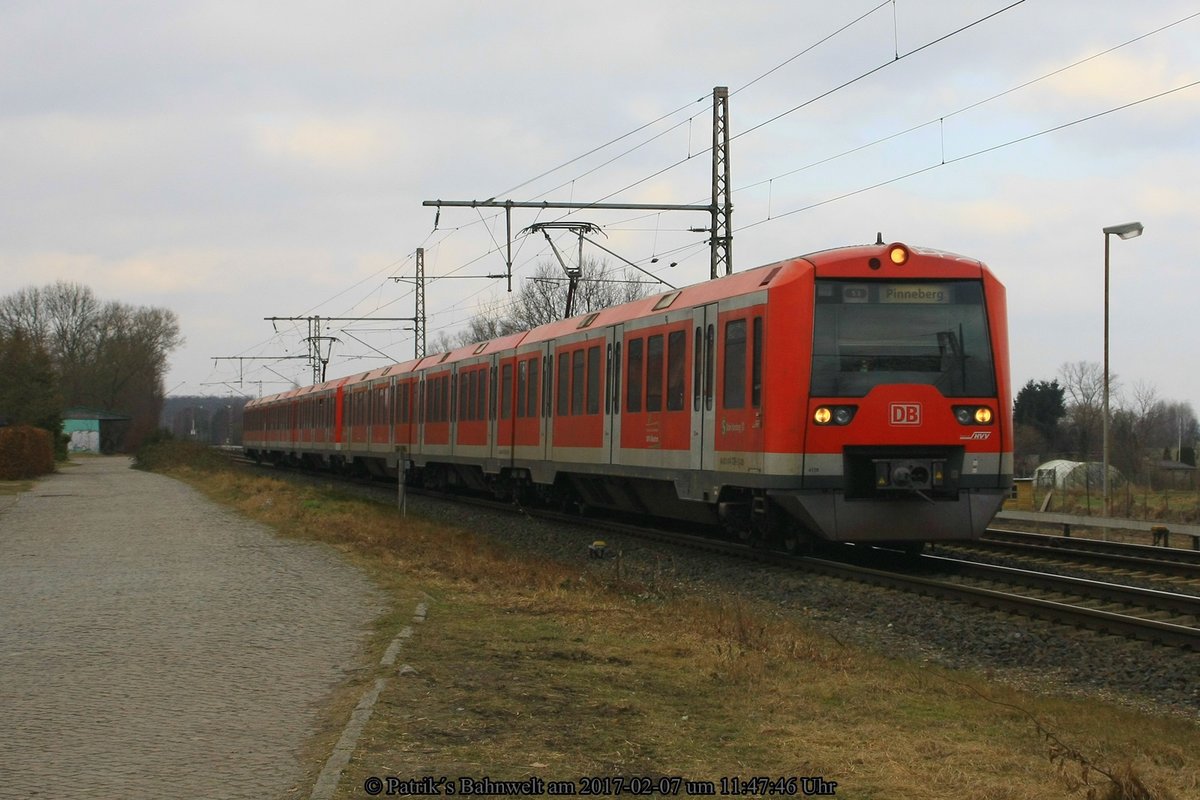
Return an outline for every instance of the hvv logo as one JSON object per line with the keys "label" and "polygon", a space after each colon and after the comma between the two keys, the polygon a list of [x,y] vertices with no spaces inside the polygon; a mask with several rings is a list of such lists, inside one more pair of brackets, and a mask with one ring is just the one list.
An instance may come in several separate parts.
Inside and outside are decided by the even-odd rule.
{"label": "hvv logo", "polygon": [[914,402],[898,402],[890,404],[890,424],[897,426],[917,426],[921,425],[921,404]]}

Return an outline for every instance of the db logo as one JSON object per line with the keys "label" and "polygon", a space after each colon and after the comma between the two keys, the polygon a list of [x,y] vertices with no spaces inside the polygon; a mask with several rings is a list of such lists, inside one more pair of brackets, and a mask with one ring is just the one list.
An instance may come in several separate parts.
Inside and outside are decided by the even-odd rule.
{"label": "db logo", "polygon": [[890,404],[890,424],[897,426],[917,426],[921,425],[921,403],[908,402],[906,403],[894,403]]}

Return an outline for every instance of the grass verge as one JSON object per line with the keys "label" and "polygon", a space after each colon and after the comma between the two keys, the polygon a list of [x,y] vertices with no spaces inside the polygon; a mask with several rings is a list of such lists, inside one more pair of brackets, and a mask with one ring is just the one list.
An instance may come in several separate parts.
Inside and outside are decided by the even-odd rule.
{"label": "grass verge", "polygon": [[[1090,700],[1044,697],[993,685],[984,678],[851,649],[768,607],[733,596],[659,593],[618,578],[612,562],[532,561],[482,532],[449,527],[346,496],[331,488],[304,487],[177,454],[160,459],[156,466],[290,536],[329,542],[366,569],[395,602],[395,612],[379,621],[372,664],[408,618],[418,598],[429,604],[429,619],[406,644],[397,663],[409,668],[392,675],[335,796],[361,797],[365,779],[476,778],[569,781],[582,794],[587,776],[683,777],[679,795],[733,787],[731,778],[822,778],[837,796],[860,798],[977,798],[991,800],[1073,797],[1106,800],[1200,797],[1200,773],[1189,754],[1200,748],[1200,732],[1191,721],[1148,716]],[[377,676],[372,668],[336,694],[310,752],[310,775],[315,776],[363,688]],[[795,783],[797,796],[819,784]]]}

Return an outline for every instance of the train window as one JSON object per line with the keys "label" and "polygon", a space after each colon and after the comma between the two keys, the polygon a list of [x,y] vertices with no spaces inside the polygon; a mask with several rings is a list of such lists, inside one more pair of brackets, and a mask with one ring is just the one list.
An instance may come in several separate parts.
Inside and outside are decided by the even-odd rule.
{"label": "train window", "polygon": [[538,405],[539,393],[539,359],[535,357],[528,360],[528,383],[527,406],[527,417],[536,418],[539,413]]}
{"label": "train window", "polygon": [[545,394],[543,400],[543,410],[544,414],[547,418],[551,416],[552,412],[552,402],[553,398],[552,394],[554,366],[553,358],[548,355],[543,357],[545,379],[543,383]]}
{"label": "train window", "polygon": [[569,363],[570,355],[564,352],[558,355],[557,403],[556,412],[557,416],[566,416],[570,414],[569,407]]}
{"label": "train window", "polygon": [[621,409],[620,399],[621,397],[621,367],[622,363],[621,356],[621,342],[617,341],[614,346],[614,362],[612,387],[613,409],[613,414],[619,414]]}
{"label": "train window", "polygon": [[762,369],[763,347],[763,319],[760,315],[753,318],[752,331],[751,383],[751,403],[754,408],[760,408],[762,399]]}
{"label": "train window", "polygon": [[517,371],[516,417],[523,418],[526,416],[528,383],[527,379],[528,369],[528,365],[526,361],[518,361]]}
{"label": "train window", "polygon": [[663,335],[659,334],[648,337],[647,342],[646,367],[646,412],[657,412],[662,410],[663,378],[663,368],[664,364],[663,351]]}
{"label": "train window", "polygon": [[643,339],[632,339],[628,344],[628,358],[626,408],[631,413],[641,412],[642,408],[643,350]]}
{"label": "train window", "polygon": [[501,396],[500,400],[501,408],[501,419],[509,419],[512,415],[513,368],[512,363],[508,363],[501,366]]}
{"label": "train window", "polygon": [[713,410],[713,384],[715,369],[715,325],[711,323],[706,326],[705,339],[705,365],[704,384],[705,408],[709,411]]}
{"label": "train window", "polygon": [[478,421],[483,421],[487,419],[487,376],[488,372],[486,367],[476,371],[477,378],[476,395],[476,406],[475,419]]}
{"label": "train window", "polygon": [[459,378],[459,401],[458,405],[459,417],[460,421],[467,421],[471,419],[471,388],[470,373],[464,373]]}
{"label": "train window", "polygon": [[458,387],[459,377],[455,374],[448,377],[450,387],[449,392],[449,415],[448,419],[452,421],[456,420],[458,415]]}
{"label": "train window", "polygon": [[491,398],[489,406],[489,419],[493,421],[496,417],[497,407],[497,366],[490,366],[490,394]]}
{"label": "train window", "polygon": [[995,372],[981,281],[960,280],[918,281],[897,282],[818,280],[816,286],[811,393],[828,397],[862,397],[881,384],[920,384],[933,386],[946,397],[976,397],[996,394]]}
{"label": "train window", "polygon": [[694,411],[700,411],[702,376],[703,351],[702,340],[702,328],[697,326],[694,333],[693,354],[693,407]]}
{"label": "train window", "polygon": [[468,402],[469,406],[469,418],[473,421],[479,421],[482,417],[482,411],[484,407],[482,388],[485,384],[483,377],[483,370],[476,369],[469,373],[469,386],[468,390],[469,398]]}
{"label": "train window", "polygon": [[581,347],[572,354],[572,377],[571,412],[574,416],[583,414],[584,384],[584,351]]}
{"label": "train window", "polygon": [[[605,370],[605,379],[607,387],[612,385],[613,353],[612,343],[606,345]],[[605,414],[611,413],[611,393],[607,390],[604,395],[605,399]]]}
{"label": "train window", "polygon": [[598,344],[589,348],[587,352],[587,414],[599,414],[600,380],[600,348]]}
{"label": "train window", "polygon": [[743,319],[726,322],[724,335],[723,376],[723,387],[722,404],[725,409],[739,409],[745,406],[746,352],[746,321]]}
{"label": "train window", "polygon": [[684,409],[686,361],[686,330],[679,330],[668,333],[667,374],[667,411],[677,411]]}

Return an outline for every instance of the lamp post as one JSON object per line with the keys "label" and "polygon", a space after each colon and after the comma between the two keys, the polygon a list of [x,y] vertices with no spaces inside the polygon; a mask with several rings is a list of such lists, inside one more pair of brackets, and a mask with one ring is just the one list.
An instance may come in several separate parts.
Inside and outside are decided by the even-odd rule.
{"label": "lamp post", "polygon": [[1114,234],[1123,239],[1135,238],[1143,233],[1143,225],[1139,222],[1132,222],[1103,228],[1105,246],[1104,253],[1104,302],[1103,405],[1102,438],[1103,498],[1105,515],[1110,515],[1110,488],[1109,467],[1110,455],[1109,432],[1109,408],[1110,386],[1109,353],[1109,269],[1110,235]]}

